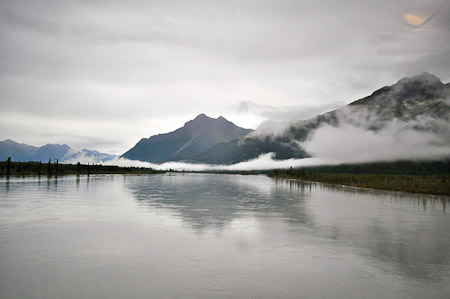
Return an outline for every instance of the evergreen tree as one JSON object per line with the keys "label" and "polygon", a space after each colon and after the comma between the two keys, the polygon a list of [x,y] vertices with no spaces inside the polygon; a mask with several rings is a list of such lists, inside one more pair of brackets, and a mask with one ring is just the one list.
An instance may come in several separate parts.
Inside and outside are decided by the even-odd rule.
{"label": "evergreen tree", "polygon": [[10,174],[11,166],[11,157],[8,157],[7,162],[7,170],[6,168],[7,172],[7,176],[8,175]]}
{"label": "evergreen tree", "polygon": [[51,159],[49,159],[48,164],[48,175],[51,176],[52,174]]}

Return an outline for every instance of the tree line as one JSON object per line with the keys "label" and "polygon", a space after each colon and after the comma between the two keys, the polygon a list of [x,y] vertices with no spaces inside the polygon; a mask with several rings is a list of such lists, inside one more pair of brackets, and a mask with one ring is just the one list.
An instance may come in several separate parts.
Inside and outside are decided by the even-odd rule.
{"label": "tree line", "polygon": [[60,164],[58,159],[52,161],[50,158],[47,163],[37,162],[12,162],[10,157],[5,161],[0,162],[0,175],[44,175],[53,176],[71,174],[89,175],[92,174],[146,174],[161,173],[164,172],[150,168],[138,167],[124,167],[95,164],[82,164],[79,162],[76,164]]}

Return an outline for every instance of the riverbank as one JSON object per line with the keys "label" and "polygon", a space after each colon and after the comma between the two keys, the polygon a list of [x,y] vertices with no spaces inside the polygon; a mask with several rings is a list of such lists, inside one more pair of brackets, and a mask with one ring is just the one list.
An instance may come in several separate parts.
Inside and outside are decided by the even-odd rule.
{"label": "riverbank", "polygon": [[381,174],[360,174],[338,173],[323,173],[293,172],[285,171],[274,171],[267,175],[270,177],[301,180],[343,185],[384,190],[437,195],[446,195],[450,196],[450,177],[448,174],[430,175],[403,175]]}
{"label": "riverbank", "polygon": [[78,174],[82,175],[99,174],[148,174],[165,173],[165,171],[158,170],[150,168],[138,167],[118,167],[120,166],[81,164],[60,164],[56,162],[51,163],[31,162],[11,162],[5,161],[0,163],[0,175],[47,175],[51,176],[56,175],[63,175]]}

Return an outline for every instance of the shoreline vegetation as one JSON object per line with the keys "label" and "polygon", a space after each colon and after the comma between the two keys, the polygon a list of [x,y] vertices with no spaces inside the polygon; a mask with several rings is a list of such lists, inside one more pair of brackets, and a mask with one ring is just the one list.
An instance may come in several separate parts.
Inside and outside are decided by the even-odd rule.
{"label": "shoreline vegetation", "polygon": [[68,175],[114,174],[154,174],[163,173],[167,172],[150,168],[138,167],[125,167],[95,164],[83,164],[79,163],[75,164],[59,164],[58,160],[53,162],[49,161],[48,163],[34,162],[12,162],[9,160],[0,162],[0,175],[10,175],[14,176],[29,175],[45,175],[49,176]]}
{"label": "shoreline vegetation", "polygon": [[267,173],[269,177],[335,184],[374,189],[415,193],[450,196],[450,160],[444,161],[422,162],[405,161],[395,162],[383,162],[363,164],[352,164],[332,166],[323,166],[303,168],[277,169]]}

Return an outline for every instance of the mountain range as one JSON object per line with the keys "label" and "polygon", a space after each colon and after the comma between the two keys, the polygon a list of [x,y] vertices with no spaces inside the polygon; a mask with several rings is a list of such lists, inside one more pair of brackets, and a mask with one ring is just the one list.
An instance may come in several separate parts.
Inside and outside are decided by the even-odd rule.
{"label": "mountain range", "polygon": [[338,128],[346,124],[354,126],[375,133],[393,124],[399,124],[412,130],[430,132],[440,136],[443,142],[450,144],[450,84],[444,84],[434,75],[424,72],[415,76],[404,78],[393,85],[384,87],[374,92],[369,96],[358,100],[336,110],[325,113],[306,120],[301,120],[289,124],[283,132],[275,135],[258,129],[254,131],[240,128],[223,118],[213,119],[201,114],[181,128],[173,132],[142,139],[136,145],[122,156],[129,159],[160,163],[171,161],[184,161],[214,164],[231,164],[253,159],[263,154],[270,153],[275,153],[275,159],[303,158],[312,156],[303,148],[302,143],[311,139],[319,128],[326,125]]}
{"label": "mountain range", "polygon": [[[330,127],[343,131],[350,126],[366,132],[387,136],[380,133],[394,131],[395,139],[412,132],[425,133],[426,141],[446,149],[450,149],[450,83],[444,84],[434,75],[424,72],[415,76],[404,78],[392,85],[381,88],[370,95],[335,110],[304,120],[300,120],[287,124],[282,132],[277,134],[265,131],[263,125],[255,130],[241,128],[221,116],[216,119],[201,114],[175,131],[141,139],[136,145],[121,156],[128,159],[156,163],[179,161],[194,163],[223,164],[232,164],[256,158],[263,154],[274,153],[274,158],[280,160],[295,158],[299,159],[314,156],[305,144],[313,140],[322,127]],[[116,158],[116,156],[88,150],[75,151],[65,144],[48,144],[41,147],[32,146],[7,139],[0,142],[0,160],[6,160],[9,156],[14,161],[47,161],[51,159],[69,163],[94,161],[100,163]],[[346,139],[337,142],[345,143]]]}
{"label": "mountain range", "polygon": [[83,149],[80,151],[75,151],[65,144],[62,145],[58,144],[49,144],[39,147],[28,145],[23,143],[19,143],[9,139],[0,142],[0,161],[4,161],[10,157],[12,161],[38,161],[47,162],[50,158],[52,161],[57,159],[62,163],[69,161],[75,163],[81,158],[89,157],[89,159],[98,163],[107,161],[115,158],[116,156],[89,150]]}

